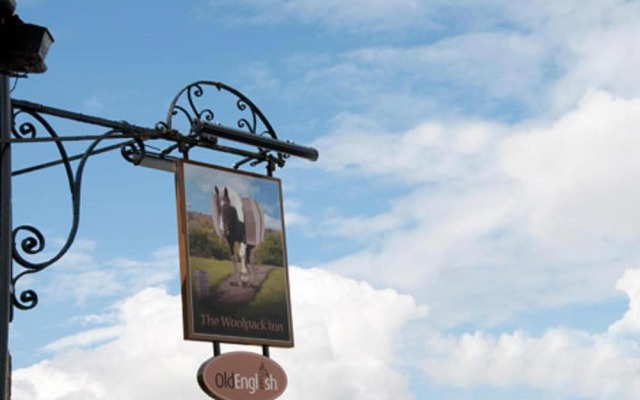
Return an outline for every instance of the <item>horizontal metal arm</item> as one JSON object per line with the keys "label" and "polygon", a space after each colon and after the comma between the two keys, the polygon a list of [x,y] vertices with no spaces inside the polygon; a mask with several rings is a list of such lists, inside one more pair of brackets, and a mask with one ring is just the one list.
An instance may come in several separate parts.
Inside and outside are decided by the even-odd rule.
{"label": "horizontal metal arm", "polygon": [[283,141],[264,136],[253,134],[237,129],[231,128],[226,126],[209,123],[199,120],[193,122],[192,130],[198,133],[212,136],[262,148],[289,155],[304,158],[311,161],[316,161],[319,155],[317,150],[313,148],[297,145],[291,142]]}
{"label": "horizontal metal arm", "polygon": [[18,170],[12,172],[12,176],[17,176],[33,172],[47,168],[63,164],[67,162],[71,162],[75,161],[80,160],[87,155],[91,156],[100,154],[115,150],[121,149],[125,143],[121,143],[97,149],[87,153],[78,154],[73,156],[70,156],[66,159],[61,159],[49,162],[47,162],[30,167]]}
{"label": "horizontal metal arm", "polygon": [[51,115],[53,116],[105,127],[124,132],[130,132],[145,133],[156,137],[158,134],[157,130],[145,127],[133,125],[125,121],[116,121],[61,109],[30,102],[22,100],[12,99],[11,102],[13,106],[26,111],[34,112]]}
{"label": "horizontal metal arm", "polygon": [[[12,105],[24,111],[41,113],[57,117],[110,128],[123,132],[111,139],[138,138],[143,140],[152,139],[162,139],[189,144],[259,159],[260,154],[217,145],[216,140],[212,138],[209,143],[203,142],[194,137],[184,136],[175,131],[160,131],[156,129],[131,124],[125,121],[116,121],[43,105],[22,100],[12,99]],[[200,120],[193,121],[192,132],[199,134],[206,140],[208,135],[284,154],[303,158],[312,161],[316,161],[320,155],[316,149],[295,144],[290,142],[259,135],[221,125],[208,123]],[[46,141],[54,141],[59,142],[70,141],[93,140],[100,136],[81,136],[77,137],[35,138],[28,139],[24,138],[10,140],[19,143]],[[19,171],[23,173],[27,171]]]}

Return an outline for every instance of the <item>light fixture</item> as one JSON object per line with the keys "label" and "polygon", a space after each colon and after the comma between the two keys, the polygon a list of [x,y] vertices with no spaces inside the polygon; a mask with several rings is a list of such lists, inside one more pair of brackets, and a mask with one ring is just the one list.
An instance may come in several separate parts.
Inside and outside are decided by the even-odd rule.
{"label": "light fixture", "polygon": [[13,15],[14,12],[16,7],[16,3],[15,0],[0,0],[0,14],[3,16],[9,16]]}
{"label": "light fixture", "polygon": [[0,26],[0,37],[4,37],[3,42],[0,46],[0,69],[5,71],[23,73],[40,73],[45,72],[47,68],[44,62],[45,58],[50,47],[54,40],[48,30],[44,27],[32,24],[17,23],[17,24],[10,23]]}
{"label": "light fixture", "polygon": [[175,172],[175,157],[166,157],[159,154],[146,152],[138,165],[153,169],[169,172]]}
{"label": "light fixture", "polygon": [[47,28],[37,25],[24,23],[14,12],[16,5],[15,0],[0,0],[0,36],[2,40],[0,44],[0,73],[40,73],[45,72],[47,68],[44,62],[49,49],[54,40]]}

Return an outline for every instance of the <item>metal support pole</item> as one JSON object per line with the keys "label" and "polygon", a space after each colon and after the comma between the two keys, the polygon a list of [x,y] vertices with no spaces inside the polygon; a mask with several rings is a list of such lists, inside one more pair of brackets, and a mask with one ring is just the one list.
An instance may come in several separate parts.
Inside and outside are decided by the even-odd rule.
{"label": "metal support pole", "polygon": [[12,253],[12,233],[11,164],[11,146],[10,142],[11,132],[11,108],[9,75],[0,74],[0,399],[5,400],[10,399],[11,385],[11,369],[9,361],[9,327],[11,315]]}

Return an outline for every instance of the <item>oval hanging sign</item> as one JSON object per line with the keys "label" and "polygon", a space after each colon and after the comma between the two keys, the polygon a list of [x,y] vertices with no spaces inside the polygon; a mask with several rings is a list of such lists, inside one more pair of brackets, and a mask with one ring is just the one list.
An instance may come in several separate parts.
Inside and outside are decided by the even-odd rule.
{"label": "oval hanging sign", "polygon": [[287,385],[287,377],[281,366],[271,359],[255,353],[238,351],[226,353],[208,360],[201,366],[198,372],[198,381],[202,389],[208,394],[214,398],[222,400],[273,400],[280,396],[284,391]]}

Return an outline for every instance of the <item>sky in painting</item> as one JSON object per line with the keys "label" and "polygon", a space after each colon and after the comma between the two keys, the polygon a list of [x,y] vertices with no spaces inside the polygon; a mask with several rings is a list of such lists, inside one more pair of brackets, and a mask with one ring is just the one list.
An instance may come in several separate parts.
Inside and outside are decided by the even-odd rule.
{"label": "sky in painting", "polygon": [[[224,188],[228,190],[232,203],[234,198],[251,198],[259,204],[264,215],[266,228],[281,230],[282,220],[280,206],[280,189],[281,183],[276,179],[268,178],[263,175],[238,174],[229,169],[213,169],[202,164],[184,163],[184,185],[186,205],[187,210],[209,215],[213,214],[212,203],[216,188],[223,194]],[[244,222],[244,216],[240,205],[239,218]]]}
{"label": "sky in painting", "polygon": [[[640,2],[629,0],[457,0],[291,0],[83,1],[19,0],[17,12],[24,21],[47,26],[56,40],[47,58],[48,72],[15,81],[14,98],[150,127],[164,120],[173,97],[187,84],[201,80],[220,81],[243,92],[264,112],[280,138],[317,148],[321,157],[315,163],[293,158],[274,174],[282,180],[295,341],[294,349],[272,349],[271,355],[287,372],[290,384],[282,399],[454,399],[640,399],[640,200],[640,23]],[[11,329],[14,398],[39,400],[150,399],[206,399],[195,379],[199,365],[213,354],[210,344],[182,340],[174,177],[170,173],[133,166],[115,152],[90,158],[83,172],[80,230],[72,248],[56,265],[21,280],[17,290],[36,289],[41,303],[32,311],[17,311]],[[48,239],[42,260],[62,247],[69,231],[72,211],[63,170],[58,167],[13,178],[14,225],[36,225]],[[56,158],[51,144],[14,145],[14,170]],[[105,132],[64,121],[51,121],[60,135],[85,135]],[[200,162],[231,166],[235,160],[219,153],[202,151],[192,154]],[[69,143],[70,153],[81,151],[87,143]],[[264,174],[264,167],[243,166],[249,171]]]}

